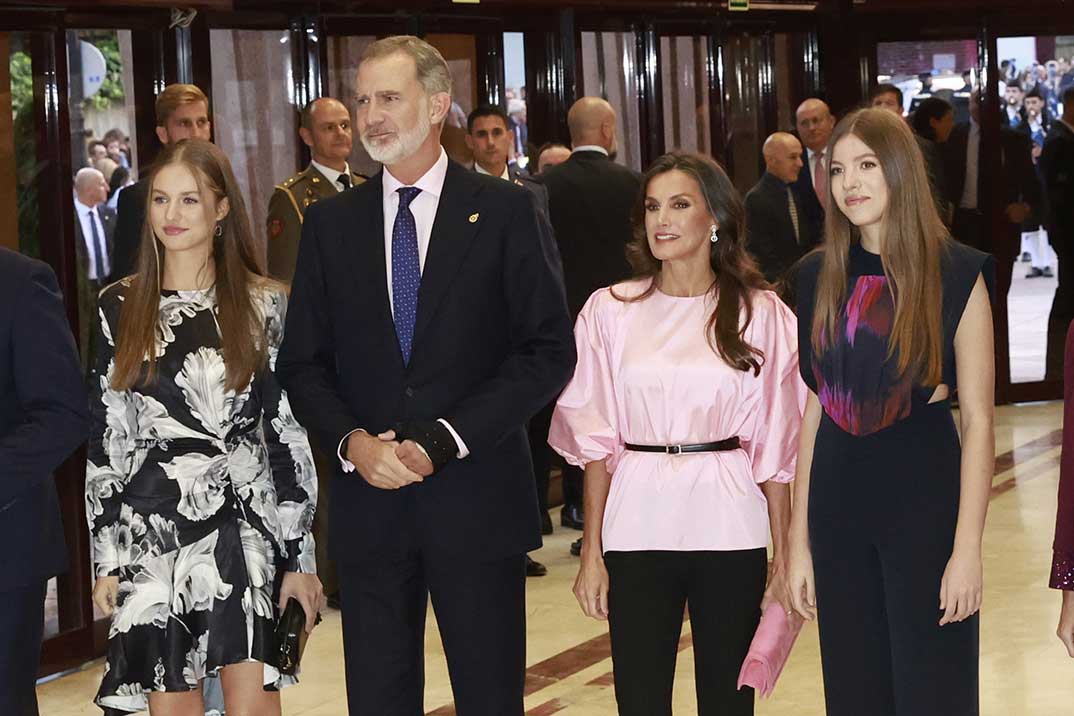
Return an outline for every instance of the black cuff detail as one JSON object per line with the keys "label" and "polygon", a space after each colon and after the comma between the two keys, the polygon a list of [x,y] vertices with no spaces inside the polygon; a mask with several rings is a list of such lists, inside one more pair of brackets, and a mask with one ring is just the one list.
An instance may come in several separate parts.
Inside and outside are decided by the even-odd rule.
{"label": "black cuff detail", "polygon": [[440,470],[457,456],[459,448],[450,431],[440,421],[412,421],[402,426],[402,433],[397,429],[397,439],[401,441],[405,439],[412,440],[423,448],[430,458],[435,472]]}

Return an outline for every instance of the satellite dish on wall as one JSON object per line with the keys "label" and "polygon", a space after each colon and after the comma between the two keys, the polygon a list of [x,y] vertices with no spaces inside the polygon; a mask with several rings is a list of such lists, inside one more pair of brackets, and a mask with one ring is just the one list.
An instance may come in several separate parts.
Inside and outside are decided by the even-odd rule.
{"label": "satellite dish on wall", "polygon": [[87,99],[95,95],[103,84],[107,70],[105,57],[97,47],[86,41],[80,40],[81,52],[81,63],[83,87],[83,98]]}

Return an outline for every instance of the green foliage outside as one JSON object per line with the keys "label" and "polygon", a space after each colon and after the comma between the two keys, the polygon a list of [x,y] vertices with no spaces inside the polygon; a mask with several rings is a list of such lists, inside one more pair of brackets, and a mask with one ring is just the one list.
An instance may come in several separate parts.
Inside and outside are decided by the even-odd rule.
{"label": "green foliage outside", "polygon": [[[38,227],[39,223],[36,179],[44,167],[44,163],[37,160],[33,99],[33,78],[31,58],[27,52],[17,51],[10,55],[10,68],[14,129],[19,237],[20,251],[31,256],[39,257]],[[83,102],[83,107],[104,110],[114,104],[123,103],[125,98],[122,79],[122,64],[117,36],[114,32],[86,39],[101,51],[106,61],[106,76],[98,92]]]}

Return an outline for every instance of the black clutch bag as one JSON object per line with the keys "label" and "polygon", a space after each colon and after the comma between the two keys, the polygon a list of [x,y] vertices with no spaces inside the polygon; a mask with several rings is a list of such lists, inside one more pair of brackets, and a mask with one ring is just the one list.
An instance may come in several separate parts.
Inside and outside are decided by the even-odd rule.
{"label": "black clutch bag", "polygon": [[[275,633],[277,646],[276,659],[276,666],[282,674],[293,676],[297,673],[308,636],[305,629],[306,615],[300,603],[291,597],[287,603],[277,622]],[[321,620],[319,613],[314,624],[319,624]]]}

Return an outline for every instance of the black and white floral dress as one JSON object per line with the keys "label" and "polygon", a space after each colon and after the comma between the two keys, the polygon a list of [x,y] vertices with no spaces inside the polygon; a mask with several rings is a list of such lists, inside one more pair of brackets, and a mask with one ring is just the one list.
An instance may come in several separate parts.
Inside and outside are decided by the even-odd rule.
{"label": "black and white floral dress", "polygon": [[[112,617],[104,677],[95,701],[110,715],[146,710],[151,691],[183,692],[196,687],[201,678],[215,677],[220,667],[251,660],[265,662],[272,654],[279,585],[285,571],[316,573],[312,527],[318,486],[306,432],[296,421],[274,373],[287,299],[281,288],[255,287],[254,303],[264,319],[268,361],[240,394],[227,389],[213,291],[163,291],[160,300],[156,381],[121,392],[110,388],[120,310],[130,278],[106,289],[100,299],[97,353],[91,377],[93,424],[88,453],[86,503],[97,576],[119,576],[118,605]],[[295,682],[267,664],[263,674],[266,688],[279,688]]]}

